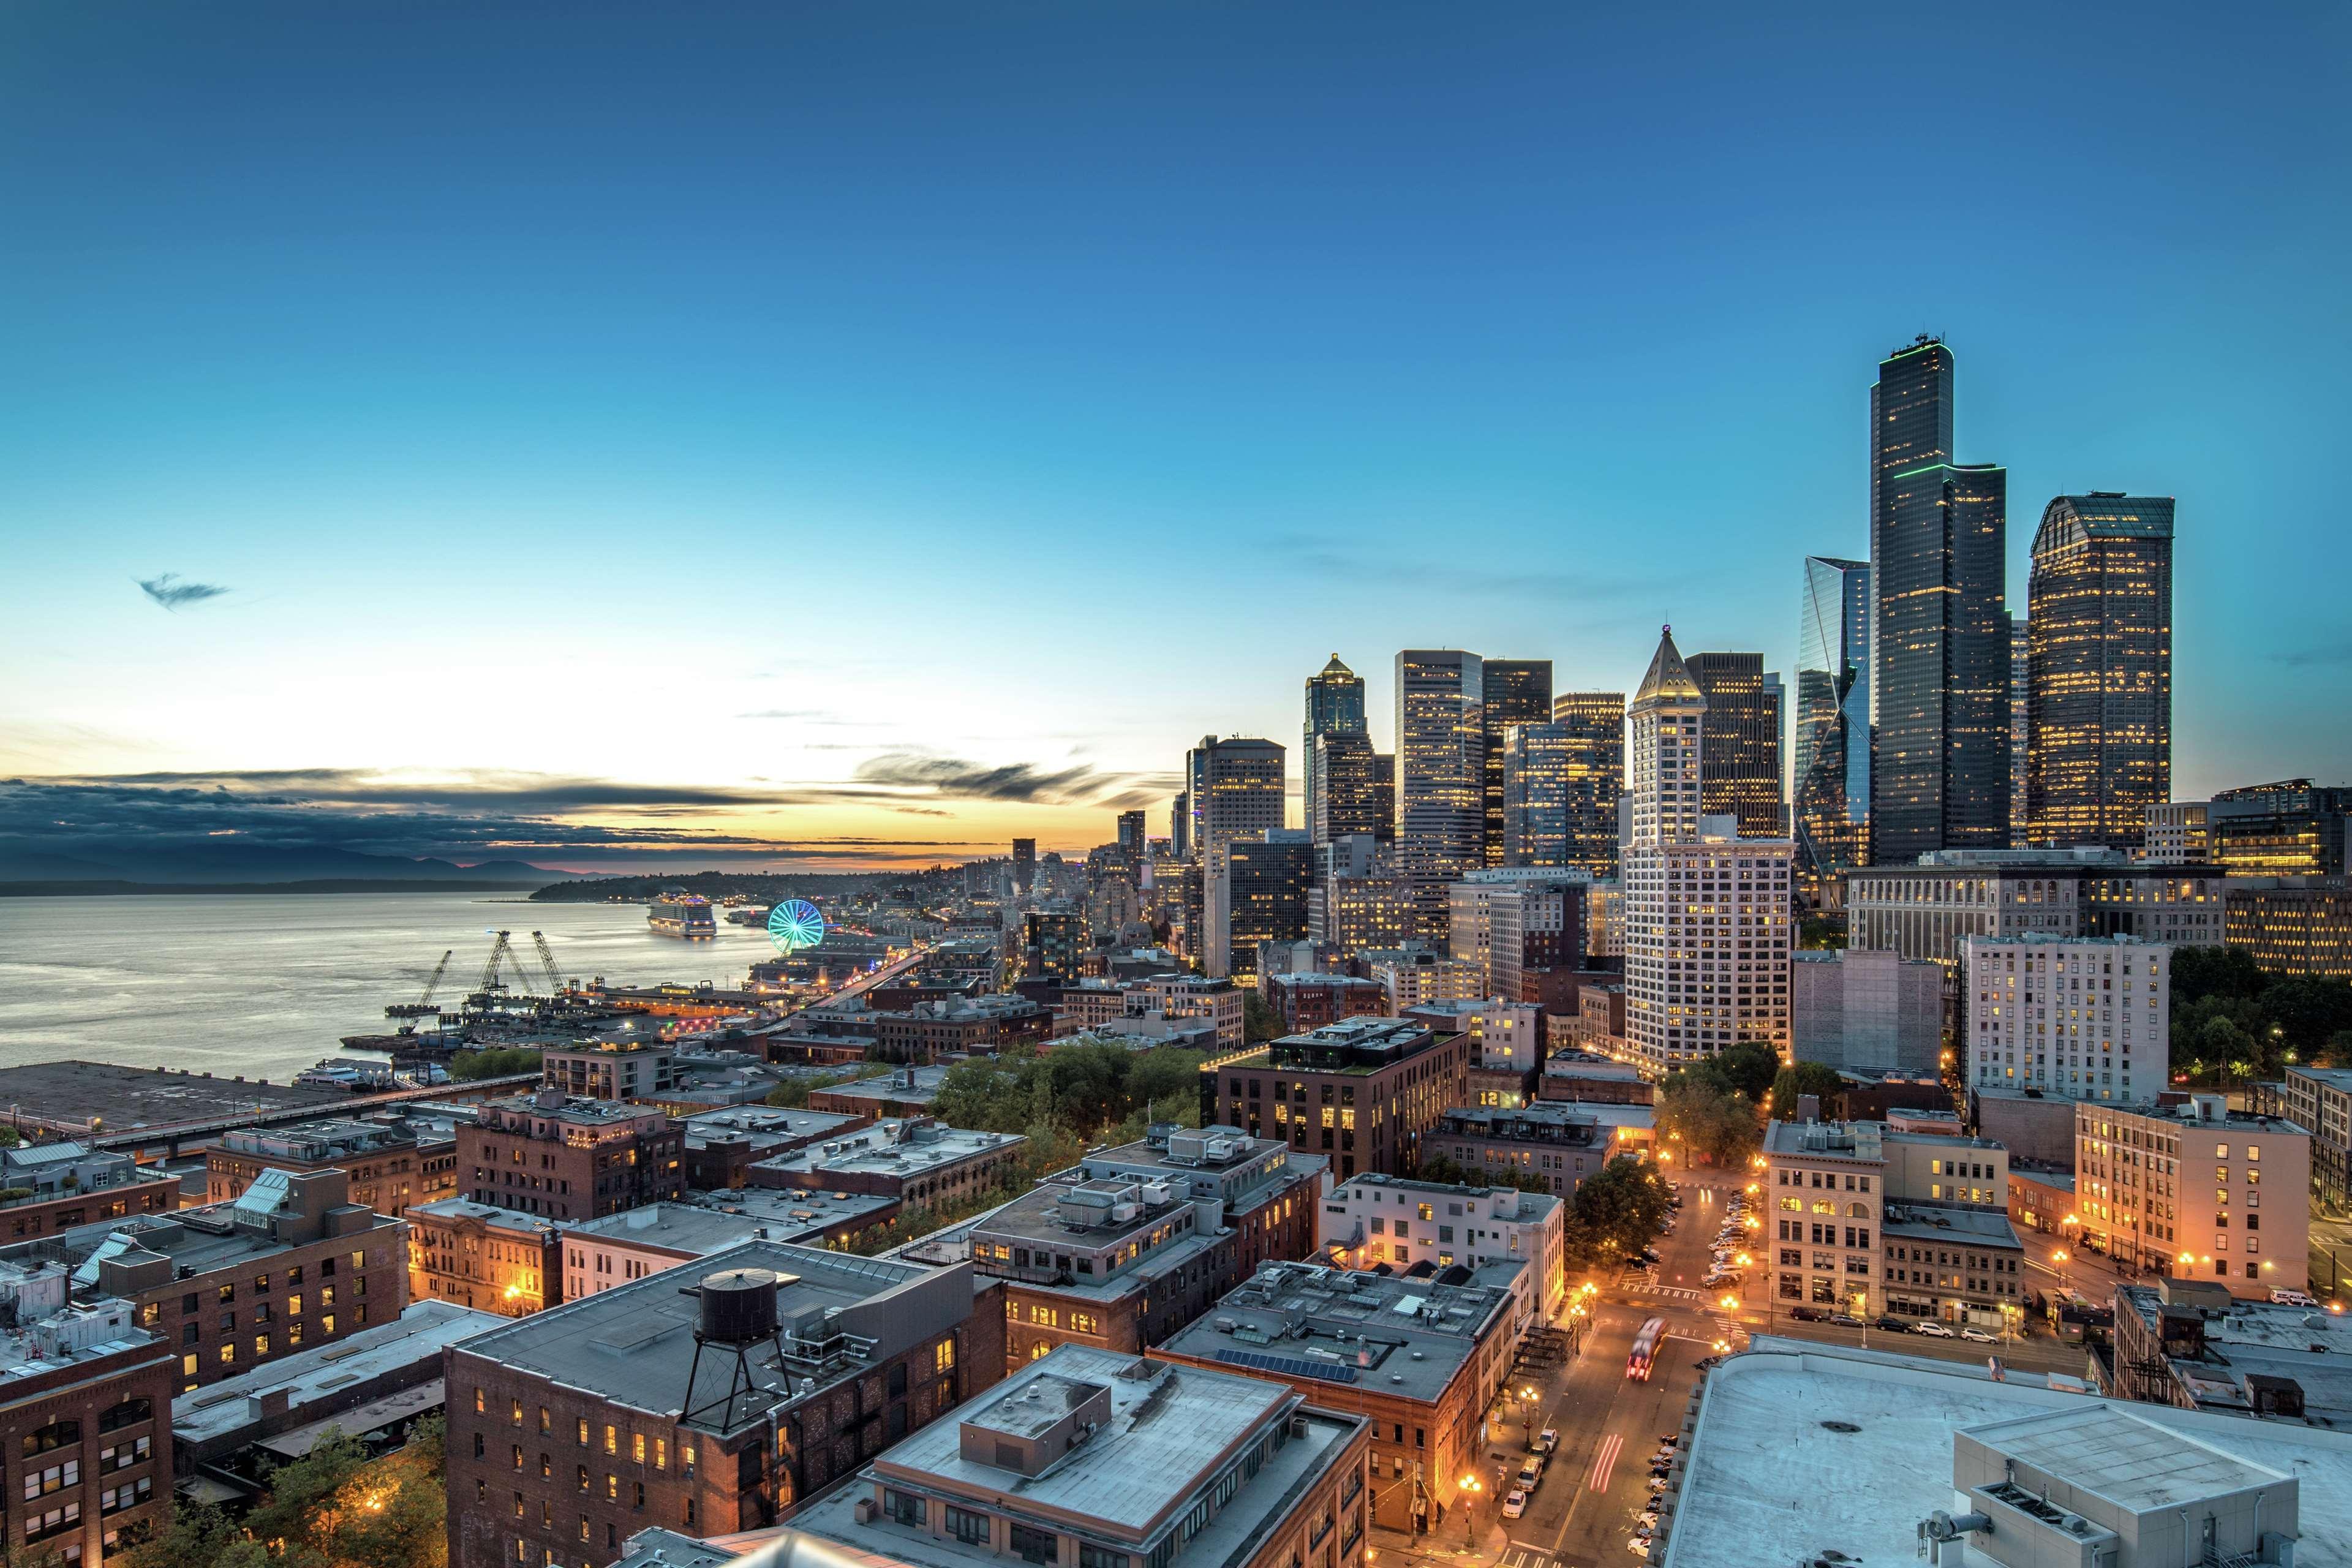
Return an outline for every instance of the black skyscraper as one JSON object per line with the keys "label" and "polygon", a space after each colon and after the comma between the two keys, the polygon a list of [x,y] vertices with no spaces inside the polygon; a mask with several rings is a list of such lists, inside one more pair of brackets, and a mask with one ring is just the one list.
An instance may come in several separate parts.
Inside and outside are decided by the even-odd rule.
{"label": "black skyscraper", "polygon": [[1505,795],[1504,767],[1507,732],[1512,725],[1549,723],[1551,718],[1552,668],[1551,660],[1489,660],[1484,662],[1484,768],[1482,797],[1485,824],[1485,865],[1496,868],[1506,864]]}
{"label": "black skyscraper", "polygon": [[1871,810],[1872,859],[1896,864],[1944,847],[2000,847],[2009,843],[2011,643],[2005,600],[2006,471],[1997,466],[1952,464],[1953,361],[1945,344],[1925,338],[1884,362],[1871,397],[1873,621],[1869,695],[1874,727]]}

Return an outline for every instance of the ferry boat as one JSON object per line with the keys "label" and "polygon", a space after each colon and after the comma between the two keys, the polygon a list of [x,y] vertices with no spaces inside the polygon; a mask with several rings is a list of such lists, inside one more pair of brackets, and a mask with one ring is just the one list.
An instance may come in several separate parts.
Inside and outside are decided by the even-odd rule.
{"label": "ferry boat", "polygon": [[702,896],[681,892],[661,894],[648,910],[648,927],[654,933],[692,939],[716,937],[716,924],[709,900]]}
{"label": "ferry boat", "polygon": [[387,1064],[344,1062],[328,1058],[296,1075],[293,1080],[296,1087],[317,1089],[339,1089],[356,1093],[395,1088],[393,1071]]}
{"label": "ferry boat", "polygon": [[727,921],[741,926],[759,927],[766,925],[770,911],[768,906],[748,905],[729,909],[726,917]]}

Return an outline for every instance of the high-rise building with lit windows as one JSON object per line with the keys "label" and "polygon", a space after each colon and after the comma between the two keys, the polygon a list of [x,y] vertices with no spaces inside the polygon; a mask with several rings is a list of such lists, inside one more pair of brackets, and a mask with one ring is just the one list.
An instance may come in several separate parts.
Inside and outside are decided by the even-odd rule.
{"label": "high-rise building with lit windows", "polygon": [[1871,506],[1873,589],[1869,692],[1875,745],[1872,768],[1872,859],[1896,862],[1946,847],[2003,847],[2010,843],[2011,628],[2005,604],[2006,470],[1996,465],[1953,464],[1953,360],[1943,342],[1924,338],[1884,361],[1872,392]]}
{"label": "high-rise building with lit windows", "polygon": [[1504,867],[1561,868],[1570,865],[1570,727],[1546,722],[1510,725],[1505,732],[1501,760],[1504,773]]}
{"label": "high-rise building with lit windows", "polygon": [[1791,816],[1801,879],[1814,892],[1864,861],[1867,851],[1870,795],[1870,729],[1868,707],[1870,573],[1868,563],[1829,557],[1806,557],[1803,566],[1791,745]]}
{"label": "high-rise building with lit windows", "polygon": [[1318,742],[1324,736],[1367,736],[1368,731],[1364,682],[1342,662],[1335,652],[1322,670],[1306,681],[1301,754],[1304,824],[1312,833],[1319,773]]}
{"label": "high-rise building with lit windows", "polygon": [[1563,865],[1586,870],[1598,881],[1616,878],[1619,862],[1619,805],[1624,784],[1625,695],[1616,691],[1572,691],[1554,696],[1550,721],[1565,731],[1566,835],[1568,847]]}
{"label": "high-rise building with lit windows", "polygon": [[1396,655],[1396,795],[1398,865],[1414,888],[1418,934],[1441,941],[1447,931],[1447,888],[1466,871],[1485,864],[1483,661],[1478,655],[1454,650],[1407,649]]}
{"label": "high-rise building with lit windows", "polygon": [[1549,660],[1482,659],[1482,786],[1484,863],[1491,868],[1505,865],[1506,842],[1504,757],[1507,730],[1513,725],[1547,723],[1552,716],[1552,666]]}
{"label": "high-rise building with lit windows", "polygon": [[1186,771],[1192,828],[1190,837],[1192,854],[1203,858],[1240,837],[1279,830],[1286,826],[1286,751],[1279,743],[1262,739],[1230,737],[1221,740],[1212,734],[1188,753]]}
{"label": "high-rise building with lit windows", "polygon": [[1685,666],[1707,700],[1702,793],[1703,814],[1736,816],[1741,837],[1773,837],[1782,835],[1781,685],[1777,672],[1766,672],[1760,653],[1700,653],[1688,657]]}
{"label": "high-rise building with lit windows", "polygon": [[2173,499],[2093,492],[2055,498],[2047,505],[2033,543],[2028,605],[2029,743],[2026,773],[2027,836],[2034,843],[2136,847],[2142,842],[2148,808],[2170,799]]}
{"label": "high-rise building with lit windows", "polygon": [[2010,818],[2012,847],[2028,847],[2032,842],[2029,830],[2027,772],[2031,745],[2031,644],[2028,616],[2015,614],[2011,617],[2011,668]]}
{"label": "high-rise building with lit windows", "polygon": [[1969,935],[1960,941],[1959,978],[1965,1006],[1960,1068],[1970,1087],[2036,1090],[2053,1098],[2137,1103],[2167,1086],[2172,946],[2129,937],[2069,937],[2036,931],[2004,935]]}
{"label": "high-rise building with lit windows", "polygon": [[1702,826],[1705,729],[1709,703],[1675,647],[1667,628],[1629,711],[1631,734],[1627,786],[1632,834],[1622,858],[1626,1038],[1646,1071],[1659,1073],[1744,1042],[1764,1043],[1785,1057],[1789,1047],[1790,841],[1707,837]]}
{"label": "high-rise building with lit windows", "polygon": [[1381,760],[1368,736],[1359,731],[1322,734],[1316,739],[1315,763],[1307,802],[1307,826],[1312,842],[1319,845],[1349,836],[1363,836],[1387,842],[1394,829],[1391,791],[1382,787]]}

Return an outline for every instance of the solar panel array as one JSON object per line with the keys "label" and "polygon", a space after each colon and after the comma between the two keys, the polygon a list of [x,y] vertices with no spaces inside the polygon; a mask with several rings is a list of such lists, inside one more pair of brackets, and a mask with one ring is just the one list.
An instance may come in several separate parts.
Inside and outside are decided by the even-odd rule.
{"label": "solar panel array", "polygon": [[1359,1369],[1352,1365],[1321,1363],[1255,1352],[1221,1349],[1218,1353],[1219,1362],[1285,1375],[1302,1375],[1335,1384],[1353,1384],[1359,1381]]}

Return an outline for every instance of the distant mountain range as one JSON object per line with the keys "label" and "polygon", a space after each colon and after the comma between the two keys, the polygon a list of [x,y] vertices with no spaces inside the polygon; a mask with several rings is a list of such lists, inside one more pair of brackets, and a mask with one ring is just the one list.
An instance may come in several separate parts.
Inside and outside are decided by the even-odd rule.
{"label": "distant mountain range", "polygon": [[69,854],[19,839],[0,839],[0,882],[102,882],[163,886],[263,884],[323,881],[381,883],[428,882],[490,887],[540,887],[568,876],[510,858],[463,865],[437,858],[411,858],[324,847],[278,847],[224,843],[160,845],[142,847],[77,844]]}

